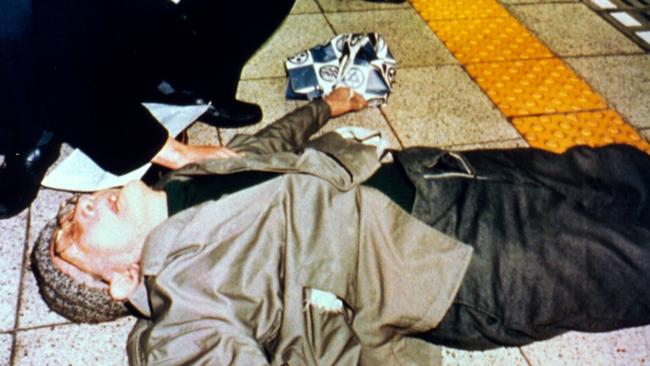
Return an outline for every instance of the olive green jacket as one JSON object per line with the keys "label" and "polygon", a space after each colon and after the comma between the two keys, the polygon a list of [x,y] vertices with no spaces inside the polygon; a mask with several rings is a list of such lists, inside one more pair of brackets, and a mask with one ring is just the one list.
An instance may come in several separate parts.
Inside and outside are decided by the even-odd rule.
{"label": "olive green jacket", "polygon": [[142,283],[129,302],[146,317],[139,320],[128,340],[129,361],[133,365],[178,365],[183,364],[236,365],[382,365],[435,364],[439,359],[439,348],[407,335],[434,328],[445,314],[460,284],[471,255],[471,248],[417,221],[378,191],[357,185],[377,168],[377,158],[373,147],[347,141],[334,135],[325,135],[308,144],[309,135],[322,126],[330,115],[325,104],[316,102],[299,109],[257,136],[237,136],[229,146],[246,153],[242,159],[209,162],[188,168],[168,179],[190,179],[193,174],[224,174],[230,171],[253,169],[292,172],[229,196],[182,211],[155,229],[147,239],[141,263]]}

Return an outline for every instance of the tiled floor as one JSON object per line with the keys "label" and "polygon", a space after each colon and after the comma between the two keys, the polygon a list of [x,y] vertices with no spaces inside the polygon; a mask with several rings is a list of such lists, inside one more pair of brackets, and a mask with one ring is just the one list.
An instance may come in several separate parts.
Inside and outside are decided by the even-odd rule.
{"label": "tiled floor", "polygon": [[650,50],[650,2],[643,0],[581,0],[600,16],[622,32],[644,49]]}
{"label": "tiled floor", "polygon": [[[350,124],[380,129],[388,133],[395,147],[424,144],[464,149],[474,148],[528,146],[523,139],[409,4],[380,4],[354,0],[297,0],[292,13],[282,27],[248,64],[242,75],[239,91],[240,98],[260,103],[265,113],[263,124],[242,131],[251,131],[279,117],[301,103],[284,101],[284,92],[286,85],[283,68],[284,58],[342,32],[376,31],[385,36],[398,62],[397,84],[387,105],[379,109],[371,109],[333,121],[327,129]],[[75,325],[48,311],[38,294],[26,259],[35,237],[68,193],[43,189],[30,209],[11,219],[0,222],[0,365],[126,365],[125,341],[134,319],[98,325]],[[611,26],[577,1],[539,0],[502,0],[502,4],[526,27],[578,74],[647,139],[650,135],[650,55],[630,42]],[[468,352],[451,349],[443,349],[444,364],[453,365],[650,365],[650,326],[603,334],[569,333],[560,337],[521,348],[505,348],[487,352]],[[237,131],[216,129],[199,123],[190,128],[191,143],[218,143],[228,141]]]}

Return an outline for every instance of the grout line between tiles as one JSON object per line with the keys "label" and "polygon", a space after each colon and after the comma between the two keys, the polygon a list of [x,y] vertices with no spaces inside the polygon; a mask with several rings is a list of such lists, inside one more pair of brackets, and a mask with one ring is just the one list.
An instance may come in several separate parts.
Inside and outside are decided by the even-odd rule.
{"label": "grout line between tiles", "polygon": [[517,347],[521,355],[524,359],[526,362],[528,366],[533,366],[533,364],[525,353],[522,347]]}
{"label": "grout line between tiles", "polygon": [[336,30],[330,20],[327,14],[328,13],[323,13],[323,15],[327,23],[334,35],[338,34]]}
{"label": "grout line between tiles", "polygon": [[638,56],[642,56],[647,55],[647,53],[639,51],[640,52],[618,53],[604,53],[600,54],[584,55],[571,55],[563,56],[562,59],[584,58],[588,58],[611,57],[619,57]]}
{"label": "grout line between tiles", "polygon": [[224,142],[222,137],[222,133],[221,128],[217,128],[217,137],[220,145],[222,146],[226,146]]}
{"label": "grout line between tiles", "polygon": [[[85,323],[75,323],[71,322],[67,321],[69,322],[52,323],[48,324],[36,325],[18,329],[13,330],[16,334],[20,332],[32,331],[36,330],[45,329],[51,329],[55,328],[73,326],[73,327]],[[86,323],[84,324],[89,324],[93,325],[93,323]],[[105,324],[111,324],[109,323],[102,323]],[[10,333],[12,332],[8,332],[6,333]]]}
{"label": "grout line between tiles", "polygon": [[318,0],[314,0],[314,1],[319,9],[319,12],[324,15],[325,13],[325,12],[322,6]]}
{"label": "grout line between tiles", "polygon": [[22,299],[26,266],[29,246],[32,212],[32,204],[28,209],[25,228],[25,235],[23,243],[23,253],[20,265],[20,270],[18,290],[15,313],[14,326],[13,325],[11,346],[10,361],[11,365],[15,365],[17,356],[17,335],[20,324],[20,311],[22,304]]}
{"label": "grout line between tiles", "polygon": [[380,8],[358,9],[337,10],[333,11],[327,11],[323,9],[323,14],[327,15],[328,14],[354,13],[364,13],[369,12],[386,11],[390,11],[409,10],[414,8],[411,6],[408,7],[404,6],[402,7]]}
{"label": "grout line between tiles", "polygon": [[515,138],[500,139],[483,141],[475,142],[471,142],[459,144],[441,145],[438,146],[439,148],[452,150],[460,148],[467,146],[484,145],[495,144],[507,142],[513,142],[522,141],[527,142],[523,136]]}
{"label": "grout line between tiles", "polygon": [[379,110],[385,121],[388,125],[393,134],[397,140],[398,144],[400,145],[400,149],[404,149],[404,144],[400,138],[399,135],[382,108],[380,106]]}

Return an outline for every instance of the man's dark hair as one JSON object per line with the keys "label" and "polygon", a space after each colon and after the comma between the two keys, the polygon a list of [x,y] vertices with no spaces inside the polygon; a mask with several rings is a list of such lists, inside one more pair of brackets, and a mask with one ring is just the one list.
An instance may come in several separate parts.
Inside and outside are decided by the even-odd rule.
{"label": "man's dark hair", "polygon": [[129,311],[124,301],[117,301],[112,298],[107,289],[92,288],[76,280],[59,270],[54,264],[50,252],[50,244],[53,237],[57,232],[57,227],[62,213],[70,212],[70,208],[75,206],[79,196],[74,196],[66,202],[59,212],[58,216],[47,224],[41,232],[35,244],[32,254],[31,265],[37,281],[40,293],[50,309],[70,320],[76,322],[95,323],[109,321],[128,315]]}

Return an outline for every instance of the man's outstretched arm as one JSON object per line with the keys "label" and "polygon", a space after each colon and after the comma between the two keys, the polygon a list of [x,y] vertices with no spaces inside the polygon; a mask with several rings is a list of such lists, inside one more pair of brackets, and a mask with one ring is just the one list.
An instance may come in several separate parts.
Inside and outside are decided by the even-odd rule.
{"label": "man's outstretched arm", "polygon": [[284,151],[295,151],[305,146],[313,134],[319,131],[329,120],[349,112],[361,110],[367,106],[367,102],[359,95],[348,88],[340,88],[333,91],[321,100],[314,101],[293,111],[252,135],[236,135],[226,146],[238,152],[262,154],[267,154]]}

